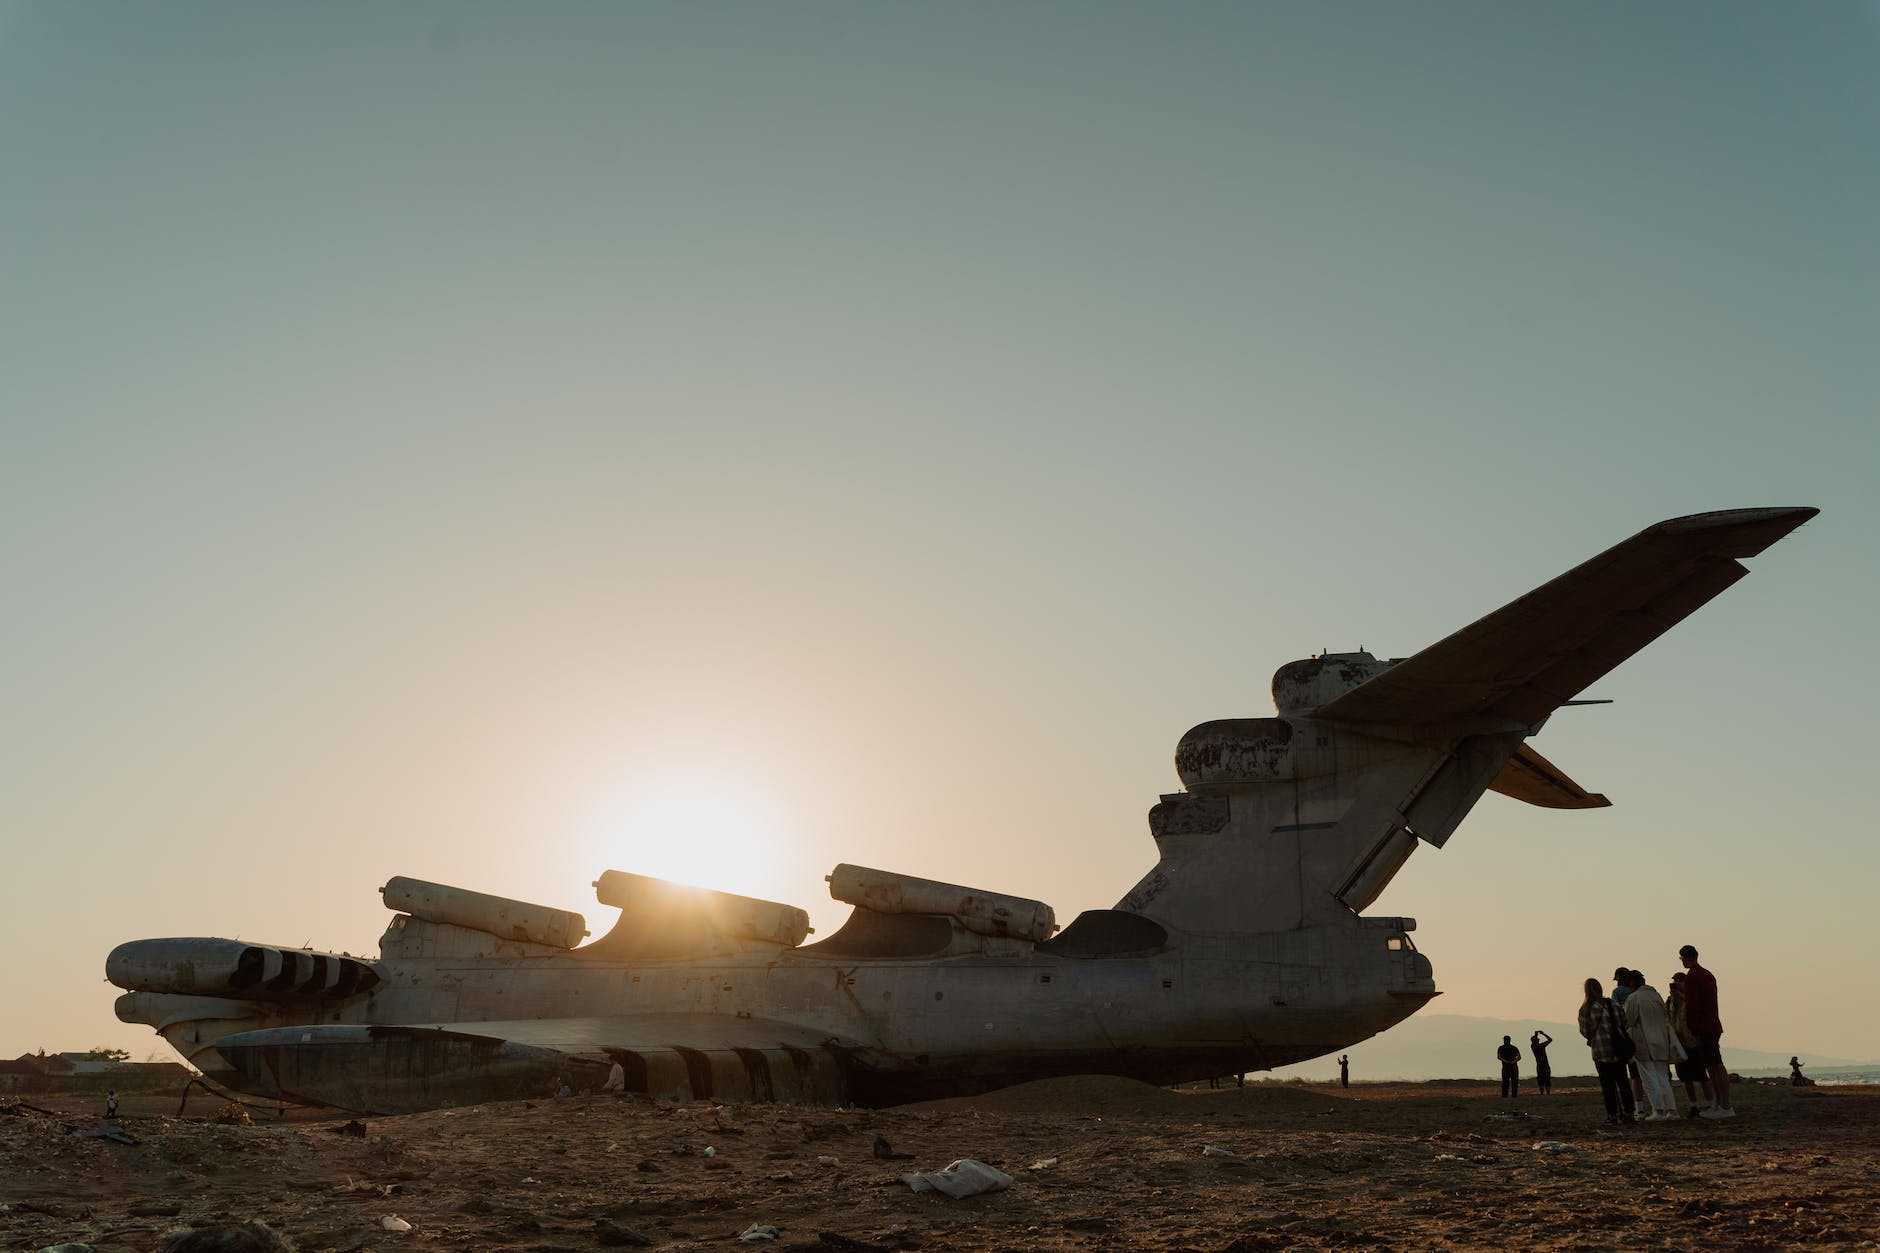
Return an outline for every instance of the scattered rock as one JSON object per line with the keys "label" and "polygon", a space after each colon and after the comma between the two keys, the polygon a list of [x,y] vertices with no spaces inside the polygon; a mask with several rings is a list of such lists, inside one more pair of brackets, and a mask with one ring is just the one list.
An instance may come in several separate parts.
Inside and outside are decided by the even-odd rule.
{"label": "scattered rock", "polygon": [[158,1253],[294,1253],[296,1246],[263,1222],[253,1221],[237,1225],[215,1225],[168,1233],[157,1244]]}
{"label": "scattered rock", "polygon": [[603,1217],[595,1221],[595,1235],[601,1245],[613,1247],[652,1247],[656,1242],[653,1238],[633,1228],[625,1226],[611,1219]]}

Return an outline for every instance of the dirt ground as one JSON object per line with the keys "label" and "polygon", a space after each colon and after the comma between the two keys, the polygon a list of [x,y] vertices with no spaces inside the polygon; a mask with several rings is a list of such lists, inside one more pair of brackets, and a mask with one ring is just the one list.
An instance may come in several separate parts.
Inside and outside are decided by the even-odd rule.
{"label": "dirt ground", "polygon": [[[1381,1249],[1872,1249],[1880,1235],[1880,1088],[1743,1085],[1736,1093],[1739,1117],[1608,1129],[1591,1080],[1556,1080],[1555,1095],[1502,1102],[1491,1083],[1264,1085],[1187,1093],[1098,1077],[1047,1081],[988,1095],[880,1111],[658,1103],[598,1096],[507,1103],[367,1121],[364,1136],[343,1134],[344,1117],[255,1110],[253,1126],[213,1124],[218,1102],[193,1097],[189,1120],[175,1118],[175,1096],[134,1098],[119,1123],[136,1144],[75,1134],[109,1127],[89,1098],[27,1098],[54,1114],[17,1109],[0,1118],[0,1248],[33,1250],[70,1240],[104,1251],[149,1249],[175,1228],[262,1219],[302,1250],[588,1250],[641,1237],[658,1249],[733,1247],[753,1223],[781,1229],[767,1248],[913,1250],[1193,1250],[1202,1253],[1365,1246]],[[910,1190],[899,1176],[975,1157],[1016,1177],[1011,1189],[959,1200]],[[412,1224],[403,1234],[380,1226],[392,1214]],[[877,1157],[878,1138],[907,1159]]]}

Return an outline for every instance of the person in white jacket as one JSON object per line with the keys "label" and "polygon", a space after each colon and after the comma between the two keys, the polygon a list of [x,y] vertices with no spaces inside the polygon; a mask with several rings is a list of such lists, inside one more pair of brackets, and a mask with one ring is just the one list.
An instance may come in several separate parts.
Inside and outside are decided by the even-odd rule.
{"label": "person in white jacket", "polygon": [[1664,1001],[1657,991],[1647,984],[1639,972],[1631,971],[1631,991],[1621,1010],[1624,1025],[1636,1048],[1635,1059],[1651,1111],[1644,1121],[1664,1121],[1678,1118],[1677,1098],[1670,1071],[1671,1063],[1685,1059],[1686,1054],[1672,1026]]}

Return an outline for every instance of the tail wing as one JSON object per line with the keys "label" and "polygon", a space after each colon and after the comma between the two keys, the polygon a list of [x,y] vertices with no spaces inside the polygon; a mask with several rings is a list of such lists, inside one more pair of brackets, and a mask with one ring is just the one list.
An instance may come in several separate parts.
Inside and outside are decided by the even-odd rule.
{"label": "tail wing", "polygon": [[1736,510],[1692,515],[1658,523],[1403,661],[1320,707],[1315,716],[1335,721],[1418,726],[1453,724],[1462,732],[1531,727],[1747,573],[1737,558],[1754,557],[1820,512],[1811,506]]}

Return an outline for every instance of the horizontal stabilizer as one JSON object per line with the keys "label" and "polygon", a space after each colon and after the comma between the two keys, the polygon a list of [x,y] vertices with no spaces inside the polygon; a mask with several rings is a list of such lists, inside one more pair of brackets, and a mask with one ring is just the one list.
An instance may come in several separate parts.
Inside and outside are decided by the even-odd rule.
{"label": "horizontal stabilizer", "polygon": [[1579,809],[1607,807],[1612,803],[1603,795],[1588,792],[1525,743],[1515,753],[1488,787],[1495,792],[1532,805],[1557,809]]}
{"label": "horizontal stabilizer", "polygon": [[1736,559],[1757,555],[1819,512],[1810,506],[1723,511],[1689,516],[1658,523],[1317,708],[1317,717],[1343,722],[1416,726],[1451,724],[1470,731],[1534,726],[1748,572]]}

